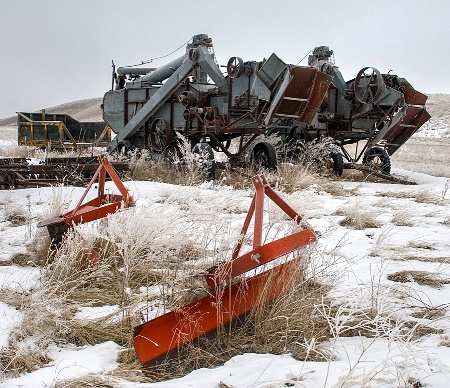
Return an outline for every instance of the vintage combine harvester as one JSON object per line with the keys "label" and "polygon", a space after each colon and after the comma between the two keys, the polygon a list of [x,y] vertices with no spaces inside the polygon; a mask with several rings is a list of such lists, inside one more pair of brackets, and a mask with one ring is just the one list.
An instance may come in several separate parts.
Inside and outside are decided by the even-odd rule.
{"label": "vintage combine harvester", "polygon": [[[178,135],[183,135],[190,143],[194,152],[202,153],[214,169],[214,150],[225,154],[231,164],[242,164],[252,160],[274,170],[278,161],[285,159],[296,160],[302,153],[305,143],[331,137],[334,143],[327,155],[335,174],[341,174],[345,160],[350,168],[362,163],[379,167],[383,173],[390,174],[390,156],[431,117],[425,110],[426,96],[416,90],[403,78],[390,74],[381,74],[376,68],[364,67],[351,81],[345,81],[337,66],[331,60],[333,51],[325,46],[316,47],[309,57],[308,66],[287,65],[275,53],[261,61],[245,61],[238,57],[231,57],[226,67],[228,74],[223,74],[215,59],[212,41],[207,35],[194,35],[182,56],[159,68],[120,67],[114,72],[115,88],[105,94],[103,104],[103,118],[117,135],[108,146],[109,152],[145,149],[158,153],[175,152],[180,145]],[[279,135],[279,148],[261,139],[260,135]],[[350,152],[345,146],[356,143],[361,146]]]}

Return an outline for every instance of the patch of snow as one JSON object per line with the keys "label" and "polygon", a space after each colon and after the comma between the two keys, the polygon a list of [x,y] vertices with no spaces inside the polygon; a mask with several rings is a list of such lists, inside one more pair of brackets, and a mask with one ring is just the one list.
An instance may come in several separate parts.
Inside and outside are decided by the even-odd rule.
{"label": "patch of snow", "polygon": [[64,349],[54,346],[50,350],[50,356],[54,359],[48,365],[31,373],[26,374],[18,378],[11,379],[0,384],[0,386],[7,388],[22,388],[26,387],[43,388],[54,386],[55,381],[80,377],[89,374],[101,374],[109,372],[117,367],[117,360],[118,354],[122,348],[111,340],[104,343],[91,346],[64,348]]}
{"label": "patch of snow", "polygon": [[13,327],[20,323],[22,317],[22,313],[16,309],[0,301],[0,348],[8,346],[8,337]]}

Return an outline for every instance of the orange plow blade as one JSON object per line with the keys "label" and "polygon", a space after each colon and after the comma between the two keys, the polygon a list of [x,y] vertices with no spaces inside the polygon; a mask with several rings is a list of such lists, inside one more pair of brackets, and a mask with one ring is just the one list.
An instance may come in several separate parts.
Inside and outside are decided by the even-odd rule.
{"label": "orange plow blade", "polygon": [[[45,220],[38,223],[37,227],[47,227],[52,243],[52,250],[57,251],[61,244],[64,236],[74,225],[82,224],[103,218],[118,211],[122,206],[127,207],[134,205],[134,200],[113,168],[106,158],[99,156],[99,166],[78,203],[74,209],[58,217]],[[94,266],[98,263],[99,255],[92,247],[86,247],[81,262],[81,267]],[[119,190],[120,194],[111,194],[105,193],[105,184],[107,174]],[[98,193],[97,197],[87,202],[83,203],[91,187],[97,182],[98,184]]]}
{"label": "orange plow blade", "polygon": [[[219,294],[206,297],[189,304],[178,310],[170,312],[134,328],[134,345],[136,353],[143,364],[153,361],[205,334],[211,333],[219,327],[228,323],[249,312],[263,303],[269,302],[288,291],[286,286],[293,270],[292,265],[298,264],[297,260],[293,260],[226,288]],[[303,279],[298,279],[299,283]]]}
{"label": "orange plow blade", "polygon": [[[143,364],[156,362],[174,350],[204,335],[214,332],[217,328],[236,320],[261,305],[271,301],[290,290],[293,284],[291,277],[296,276],[294,283],[301,283],[303,274],[299,269],[301,257],[289,261],[231,285],[231,279],[270,262],[309,244],[317,240],[314,232],[307,226],[301,224],[302,217],[296,212],[273,191],[267,183],[264,176],[260,175],[252,179],[256,189],[255,195],[241,232],[241,237],[234,250],[230,261],[210,269],[205,277],[210,289],[210,295],[135,327],[134,334],[134,345],[137,356]],[[262,236],[264,194],[273,201],[291,218],[301,227],[300,231],[263,245],[261,244]],[[254,217],[253,249],[239,257],[242,242],[252,219]]]}

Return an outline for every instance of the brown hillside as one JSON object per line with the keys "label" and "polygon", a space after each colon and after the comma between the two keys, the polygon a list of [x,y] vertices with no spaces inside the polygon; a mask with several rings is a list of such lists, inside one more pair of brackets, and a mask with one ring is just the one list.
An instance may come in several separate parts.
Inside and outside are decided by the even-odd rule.
{"label": "brown hillside", "polygon": [[[101,106],[103,98],[101,97],[97,97],[95,98],[80,100],[62,104],[57,106],[46,108],[45,109],[48,113],[52,113],[67,114],[71,116],[80,121],[102,121],[102,113]],[[17,117],[13,116],[8,118],[2,119],[0,121],[0,125],[15,125],[17,122]]]}

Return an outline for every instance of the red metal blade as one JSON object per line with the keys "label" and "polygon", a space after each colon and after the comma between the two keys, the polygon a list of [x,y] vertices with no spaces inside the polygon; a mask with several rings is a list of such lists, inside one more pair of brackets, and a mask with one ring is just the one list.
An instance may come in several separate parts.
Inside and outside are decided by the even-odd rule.
{"label": "red metal blade", "polygon": [[301,272],[298,268],[298,260],[293,260],[231,286],[224,289],[220,296],[209,296],[189,304],[178,310],[170,312],[136,327],[134,333],[134,346],[139,359],[144,364],[155,360],[169,352],[203,335],[207,334],[239,317],[265,302],[272,300],[291,289],[292,281],[292,274],[297,274],[297,278],[293,281],[298,284],[301,282]]}

